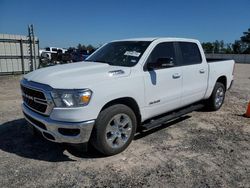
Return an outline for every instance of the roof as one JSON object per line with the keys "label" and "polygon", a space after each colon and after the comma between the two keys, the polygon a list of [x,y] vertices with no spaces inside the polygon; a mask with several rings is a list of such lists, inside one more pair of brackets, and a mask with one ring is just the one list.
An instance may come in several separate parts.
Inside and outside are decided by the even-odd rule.
{"label": "roof", "polygon": [[115,40],[111,42],[126,41],[150,41],[159,40],[174,41],[198,41],[194,39],[185,38],[181,38],[169,37],[156,37],[152,38],[154,37],[150,37],[148,38],[131,38],[129,39]]}
{"label": "roof", "polygon": [[131,38],[127,39],[115,40],[112,42],[123,41],[152,41],[157,39],[158,38],[153,38],[147,37],[149,38]]}

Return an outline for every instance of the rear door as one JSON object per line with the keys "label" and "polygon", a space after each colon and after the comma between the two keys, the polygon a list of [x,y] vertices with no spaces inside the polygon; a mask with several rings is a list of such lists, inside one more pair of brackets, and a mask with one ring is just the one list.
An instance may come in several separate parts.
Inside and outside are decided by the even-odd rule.
{"label": "rear door", "polygon": [[184,106],[198,101],[204,98],[205,93],[207,88],[208,74],[208,66],[206,61],[201,59],[202,58],[199,47],[196,43],[190,42],[178,42],[178,53],[181,58],[181,64],[183,81],[182,89],[181,102],[181,106]]}
{"label": "rear door", "polygon": [[160,114],[177,108],[180,106],[182,78],[182,68],[178,66],[178,59],[176,55],[176,50],[174,42],[162,42],[157,45],[153,50],[147,60],[146,64],[150,62],[152,63],[156,62],[160,58],[173,58],[174,67],[163,68],[159,68],[152,70],[144,70],[145,97],[146,108],[145,111],[147,115],[145,115],[149,118]]}

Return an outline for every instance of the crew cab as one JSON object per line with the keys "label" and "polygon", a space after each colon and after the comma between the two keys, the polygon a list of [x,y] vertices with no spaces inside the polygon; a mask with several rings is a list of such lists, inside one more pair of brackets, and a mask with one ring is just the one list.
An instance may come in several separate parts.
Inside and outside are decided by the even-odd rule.
{"label": "crew cab", "polygon": [[91,55],[83,62],[61,65],[40,69],[26,74],[21,81],[21,87],[23,99],[22,110],[27,121],[31,124],[35,131],[39,131],[47,139],[54,142],[76,144],[89,143],[105,155],[113,155],[123,151],[128,147],[137,131],[156,127],[167,121],[204,106],[211,110],[218,110],[222,106],[225,96],[225,92],[231,87],[233,80],[234,60],[207,61],[200,42],[193,39],[171,38],[139,38],[113,41],[104,45]]}

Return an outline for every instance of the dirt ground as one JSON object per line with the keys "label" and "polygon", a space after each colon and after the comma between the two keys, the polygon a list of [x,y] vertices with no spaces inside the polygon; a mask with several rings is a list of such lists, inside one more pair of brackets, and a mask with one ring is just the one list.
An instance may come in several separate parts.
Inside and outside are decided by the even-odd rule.
{"label": "dirt ground", "polygon": [[250,98],[250,65],[237,64],[234,87],[227,94],[224,105],[218,112],[204,112],[200,111],[191,113],[162,127],[143,134],[138,135],[126,151],[115,156],[109,157],[104,157],[92,150],[85,154],[81,154],[68,146],[52,143],[45,140],[33,137],[28,129],[20,109],[21,99],[19,85],[20,76],[0,76],[0,187],[107,187],[221,187],[250,187],[250,119],[242,117],[246,110],[247,103]]}

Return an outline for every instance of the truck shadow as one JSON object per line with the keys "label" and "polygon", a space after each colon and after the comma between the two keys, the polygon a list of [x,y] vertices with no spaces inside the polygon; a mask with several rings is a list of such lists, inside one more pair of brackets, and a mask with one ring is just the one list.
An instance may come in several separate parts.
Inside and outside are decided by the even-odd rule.
{"label": "truck shadow", "polygon": [[[38,137],[34,137],[31,130],[23,118],[4,123],[4,124],[0,125],[0,150],[10,153],[12,153],[22,157],[52,162],[74,161],[76,160],[69,158],[71,157],[64,153],[67,151],[77,157],[77,153],[81,153],[75,148],[65,144],[61,144],[50,142],[42,138]],[[79,157],[84,158],[97,158],[102,156],[96,152],[91,150],[88,153],[79,155]]]}
{"label": "truck shadow", "polygon": [[[88,152],[80,152],[78,147],[74,147],[70,145],[54,143],[42,138],[36,137],[33,136],[31,130],[27,124],[24,118],[3,123],[0,127],[0,150],[17,155],[23,157],[38,160],[53,162],[75,161],[78,159],[72,159],[64,152],[66,151],[75,157],[86,159],[101,158],[106,157],[94,149],[90,147],[88,148]],[[179,118],[163,125],[159,127],[149,130],[150,131],[139,132],[136,134],[134,140],[138,140],[151,134],[166,128],[172,125],[185,120],[191,116],[185,116],[180,118]]]}
{"label": "truck shadow", "polygon": [[134,140],[137,140],[147,136],[154,133],[166,128],[178,123],[190,118],[192,117],[188,115],[184,115],[186,116],[182,116],[178,118],[163,124],[158,127],[145,131],[140,131],[137,133],[136,134],[134,138]]}

